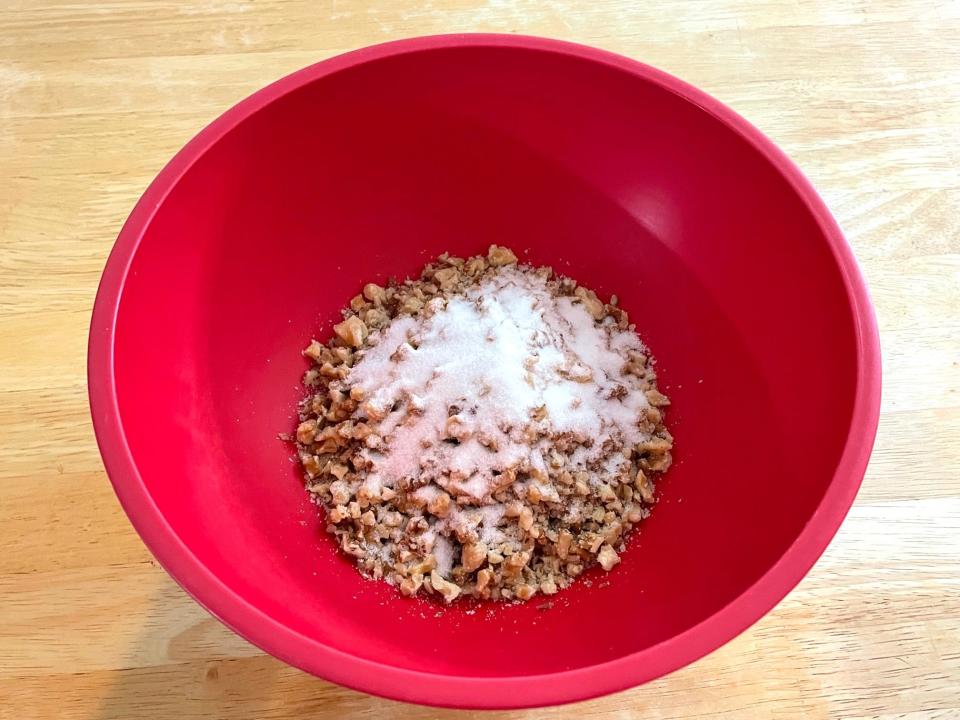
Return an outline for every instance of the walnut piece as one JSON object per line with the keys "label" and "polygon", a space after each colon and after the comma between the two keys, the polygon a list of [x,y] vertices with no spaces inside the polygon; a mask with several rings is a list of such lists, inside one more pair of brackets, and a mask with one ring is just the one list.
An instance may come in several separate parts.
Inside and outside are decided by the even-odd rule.
{"label": "walnut piece", "polygon": [[608,544],[604,544],[601,548],[597,556],[598,562],[605,571],[609,571],[620,562],[620,558],[612,546]]}
{"label": "walnut piece", "polygon": [[386,299],[386,293],[385,289],[374,283],[367,283],[363,289],[363,296],[378,307],[383,305]]}
{"label": "walnut piece", "polygon": [[471,572],[477,569],[486,561],[487,555],[487,548],[485,544],[479,543],[469,543],[464,545],[461,554],[461,563],[463,567],[467,572]]}
{"label": "walnut piece", "polygon": [[450,603],[459,596],[461,592],[461,588],[457,585],[445,579],[434,569],[430,576],[431,584],[434,589],[441,594],[446,602]]}
{"label": "walnut piece", "polygon": [[505,266],[517,263],[517,256],[508,248],[495,245],[491,245],[488,250],[488,254],[487,259],[490,265],[497,267]]}
{"label": "walnut piece", "polygon": [[360,318],[356,316],[350,316],[342,322],[335,325],[333,329],[335,333],[343,342],[352,347],[357,348],[361,347],[368,335],[368,330],[366,326]]}

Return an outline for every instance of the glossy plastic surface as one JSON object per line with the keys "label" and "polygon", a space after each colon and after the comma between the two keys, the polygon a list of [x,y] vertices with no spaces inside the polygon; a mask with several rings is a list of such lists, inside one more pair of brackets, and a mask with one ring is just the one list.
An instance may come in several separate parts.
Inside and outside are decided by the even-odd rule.
{"label": "glossy plastic surface", "polygon": [[[745,121],[702,93],[649,67],[600,51],[547,40],[506,36],[449,36],[410,40],[362,50],[305,69],[248,98],[205,129],[164,169],[128,219],[104,274],[91,326],[90,393],[96,430],[110,478],[139,533],[171,574],[215,615],[269,652],[320,676],[370,692],[432,704],[490,707],[554,704],[623,689],[682,666],[727,641],[769,610],[809,569],[837,529],[859,486],[874,438],[879,400],[879,351],[872,309],[848,247],[820,200],[793,165]],[[674,401],[667,420],[676,437],[676,464],[660,487],[662,500],[613,573],[557,595],[552,609],[460,605],[448,610],[403,598],[383,584],[364,581],[335,550],[307,498],[289,448],[276,435],[292,429],[305,361],[299,352],[314,335],[325,339],[331,322],[364,281],[406,276],[442,250],[469,256],[493,242],[509,245],[534,264],[549,264],[603,293],[616,292],[659,361],[661,383]]]}

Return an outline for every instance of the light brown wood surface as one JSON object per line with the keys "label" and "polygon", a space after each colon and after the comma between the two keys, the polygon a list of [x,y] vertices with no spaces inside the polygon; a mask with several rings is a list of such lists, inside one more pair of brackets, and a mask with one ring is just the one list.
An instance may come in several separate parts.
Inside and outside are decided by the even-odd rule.
{"label": "light brown wood surface", "polygon": [[160,1],[4,0],[0,3],[0,718],[427,718],[459,715],[364,696],[315,679],[265,655],[214,621],[156,566],[119,507],[101,465],[88,416],[85,382],[86,331],[98,278],[117,231],[141,192],[169,157],[208,121],[263,84],[308,64],[358,46],[411,35],[470,30],[541,34],[592,44],[652,63],[705,89],[753,121],[801,165],[838,217],[865,272],[878,313],[884,357],[883,415],[872,463],[852,513],[822,560],[790,596],[752,629],[702,661],[645,687],[575,706],[498,717],[563,718],[959,718],[960,705],[960,2],[702,0],[697,2],[446,0],[280,2],[275,0]]}

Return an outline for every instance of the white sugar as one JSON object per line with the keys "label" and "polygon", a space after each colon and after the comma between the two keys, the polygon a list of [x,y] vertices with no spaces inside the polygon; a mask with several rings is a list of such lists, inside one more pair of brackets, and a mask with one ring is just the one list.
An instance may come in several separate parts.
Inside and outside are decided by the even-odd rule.
{"label": "white sugar", "polygon": [[445,578],[449,577],[454,564],[454,550],[452,542],[445,536],[437,534],[434,539],[433,548],[432,552],[437,564],[437,571]]}
{"label": "white sugar", "polygon": [[414,494],[421,500],[428,503],[433,500],[442,492],[440,488],[435,485],[430,484],[419,488]]}
{"label": "white sugar", "polygon": [[479,540],[489,546],[493,546],[502,540],[502,534],[497,528],[506,510],[502,504],[495,504],[480,507],[481,521],[479,528]]}
{"label": "white sugar", "polygon": [[554,297],[542,276],[510,268],[446,301],[435,300],[433,317],[401,317],[394,320],[356,362],[346,381],[361,388],[370,402],[357,413],[383,415],[376,430],[385,438],[380,452],[366,452],[372,463],[368,484],[394,486],[402,477],[426,477],[452,492],[488,502],[491,483],[503,471],[525,461],[533,470],[546,471],[541,450],[531,445],[523,433],[543,407],[546,415],[536,423],[542,434],[569,432],[594,441],[579,457],[583,466],[600,456],[602,443],[610,437],[627,446],[642,439],[636,425],[648,403],[641,391],[623,383],[622,371],[627,350],[644,350],[636,334],[597,323],[574,297]]}

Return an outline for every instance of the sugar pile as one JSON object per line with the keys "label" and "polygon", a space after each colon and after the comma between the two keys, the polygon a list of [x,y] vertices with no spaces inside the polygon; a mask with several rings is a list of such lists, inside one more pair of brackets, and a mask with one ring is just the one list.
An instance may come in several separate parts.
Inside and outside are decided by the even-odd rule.
{"label": "sugar pile", "polygon": [[[599,481],[629,464],[629,448],[643,439],[637,422],[649,404],[643,391],[628,383],[622,371],[627,351],[645,351],[635,332],[619,329],[612,321],[597,323],[577,297],[551,294],[544,276],[509,267],[458,295],[434,298],[421,316],[402,316],[368,339],[368,346],[350,372],[348,383],[362,390],[362,412],[376,421],[384,442],[377,448],[363,451],[370,463],[364,483],[371,490],[395,486],[406,477],[424,486],[419,492],[427,502],[441,487],[456,497],[461,504],[490,504],[490,494],[509,481],[511,468],[546,481],[550,450],[562,438],[577,446],[569,459],[568,469],[587,469],[614,446],[628,449],[621,463],[616,457],[591,475]],[[478,518],[479,527],[486,527],[493,518]]]}

